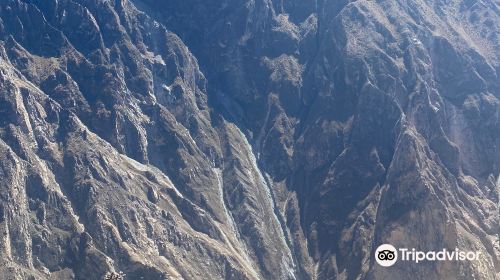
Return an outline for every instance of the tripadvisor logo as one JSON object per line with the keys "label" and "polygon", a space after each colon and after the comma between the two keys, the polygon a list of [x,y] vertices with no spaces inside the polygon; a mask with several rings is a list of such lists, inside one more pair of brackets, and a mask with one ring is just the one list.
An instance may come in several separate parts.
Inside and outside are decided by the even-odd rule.
{"label": "tripadvisor logo", "polygon": [[395,247],[389,244],[383,244],[378,247],[375,253],[375,258],[378,264],[384,267],[389,267],[393,265],[397,262],[398,257],[398,253]]}
{"label": "tripadvisor logo", "polygon": [[424,261],[478,261],[481,253],[480,251],[462,251],[457,248],[452,251],[445,249],[438,251],[418,251],[414,249],[401,248],[397,249],[391,244],[383,244],[378,247],[375,252],[375,259],[378,264],[384,267],[389,267],[395,264],[398,260],[403,261],[408,261],[417,263]]}

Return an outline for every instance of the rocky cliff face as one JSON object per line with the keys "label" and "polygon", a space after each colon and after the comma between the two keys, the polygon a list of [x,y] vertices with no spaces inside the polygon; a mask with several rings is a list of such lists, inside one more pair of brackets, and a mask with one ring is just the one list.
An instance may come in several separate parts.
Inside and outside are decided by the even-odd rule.
{"label": "rocky cliff face", "polygon": [[[434,1],[412,0],[305,1],[243,0],[232,1],[74,0],[1,0],[0,11],[0,279],[103,279],[108,272],[124,271],[126,279],[498,279],[500,275],[500,115],[499,6],[495,1]],[[389,269],[376,265],[373,255],[377,245],[385,243],[424,250],[452,249],[481,250],[482,258],[476,262],[399,263]]]}

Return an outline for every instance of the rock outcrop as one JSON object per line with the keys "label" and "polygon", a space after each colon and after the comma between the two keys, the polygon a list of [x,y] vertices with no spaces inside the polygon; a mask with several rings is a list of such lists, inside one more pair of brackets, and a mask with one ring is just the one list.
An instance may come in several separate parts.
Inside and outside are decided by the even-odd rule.
{"label": "rock outcrop", "polygon": [[[0,279],[103,279],[107,274],[122,271],[127,279],[496,279],[500,277],[500,82],[499,12],[496,1],[360,0],[356,1],[240,0],[236,1],[70,0],[1,0],[0,13]],[[483,257],[478,262],[398,263],[389,270],[377,265],[373,257],[377,245],[385,243],[424,250],[460,249],[481,251]]]}

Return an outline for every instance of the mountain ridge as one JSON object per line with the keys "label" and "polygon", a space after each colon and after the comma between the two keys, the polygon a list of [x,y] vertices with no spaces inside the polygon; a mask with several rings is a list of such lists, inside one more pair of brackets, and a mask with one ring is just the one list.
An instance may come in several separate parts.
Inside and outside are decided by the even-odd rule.
{"label": "mountain ridge", "polygon": [[[498,5],[492,1],[276,1],[266,0],[242,1],[56,0],[8,0],[0,2],[0,64],[2,93],[0,97],[1,190],[0,227],[3,233],[0,250],[1,274],[7,279],[102,279],[106,273],[123,271],[129,279],[327,279],[471,279],[496,279],[498,275],[499,193],[500,121],[498,42]],[[481,251],[486,258],[476,263],[397,264],[391,271],[378,266],[372,257],[376,247],[384,243],[430,250],[457,247]]]}

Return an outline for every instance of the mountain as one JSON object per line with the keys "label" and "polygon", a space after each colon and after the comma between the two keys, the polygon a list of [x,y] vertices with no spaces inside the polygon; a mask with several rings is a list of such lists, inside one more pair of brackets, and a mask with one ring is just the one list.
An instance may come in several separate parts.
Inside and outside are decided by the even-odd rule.
{"label": "mountain", "polygon": [[[0,0],[0,279],[103,279],[111,273],[124,272],[124,279],[268,279],[272,280],[375,279],[500,279],[500,45],[500,11],[498,1],[490,0],[204,0]],[[386,243],[425,251],[457,248],[481,252],[481,259],[468,262],[399,262],[389,269],[378,265],[374,257],[377,246]]]}

